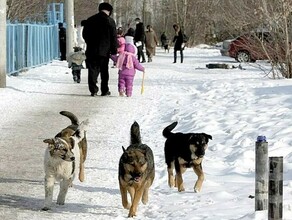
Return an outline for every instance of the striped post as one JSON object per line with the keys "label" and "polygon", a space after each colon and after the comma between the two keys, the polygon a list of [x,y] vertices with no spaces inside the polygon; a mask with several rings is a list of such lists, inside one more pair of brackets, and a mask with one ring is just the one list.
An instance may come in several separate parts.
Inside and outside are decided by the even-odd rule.
{"label": "striped post", "polygon": [[283,163],[283,157],[270,157],[269,160],[269,190],[269,194],[268,199],[269,203],[268,214],[268,219],[271,220],[281,220],[283,215]]}
{"label": "striped post", "polygon": [[268,208],[268,143],[265,136],[258,136],[257,140],[255,144],[256,149],[255,150],[256,157],[255,164],[255,211],[263,210],[267,210]]}

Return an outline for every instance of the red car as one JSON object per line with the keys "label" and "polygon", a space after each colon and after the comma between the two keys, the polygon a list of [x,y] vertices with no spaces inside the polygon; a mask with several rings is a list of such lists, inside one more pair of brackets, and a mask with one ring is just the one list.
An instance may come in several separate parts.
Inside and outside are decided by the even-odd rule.
{"label": "red car", "polygon": [[257,60],[263,60],[267,59],[267,57],[262,45],[263,43],[268,53],[273,51],[273,47],[271,43],[271,34],[268,32],[261,32],[259,33],[245,34],[238,37],[230,43],[228,52],[229,56],[236,59],[236,61],[241,62],[254,62]]}

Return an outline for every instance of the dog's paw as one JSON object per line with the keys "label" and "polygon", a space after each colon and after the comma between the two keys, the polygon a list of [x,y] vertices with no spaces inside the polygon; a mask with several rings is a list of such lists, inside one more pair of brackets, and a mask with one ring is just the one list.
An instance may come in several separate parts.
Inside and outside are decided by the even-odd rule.
{"label": "dog's paw", "polygon": [[179,190],[177,191],[181,192],[185,191],[185,188],[183,187],[181,187],[177,189]]}
{"label": "dog's paw", "polygon": [[130,211],[128,215],[128,217],[131,217],[132,218],[136,216],[136,212],[132,211]]}
{"label": "dog's paw", "polygon": [[201,192],[200,191],[200,189],[196,188],[194,188],[194,192],[197,193]]}
{"label": "dog's paw", "polygon": [[147,198],[145,197],[142,198],[142,202],[145,206],[148,202],[148,196]]}
{"label": "dog's paw", "polygon": [[129,210],[131,206],[131,204],[129,203],[125,204],[123,204],[124,209],[125,209]]}
{"label": "dog's paw", "polygon": [[66,202],[59,200],[61,201],[57,200],[57,204],[60,205],[64,205],[65,203]]}
{"label": "dog's paw", "polygon": [[45,211],[49,211],[51,209],[48,207],[44,207],[40,210]]}

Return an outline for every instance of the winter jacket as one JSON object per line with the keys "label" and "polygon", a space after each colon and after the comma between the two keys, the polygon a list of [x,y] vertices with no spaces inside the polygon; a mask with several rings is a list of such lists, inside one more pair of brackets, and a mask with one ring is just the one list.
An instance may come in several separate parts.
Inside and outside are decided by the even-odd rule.
{"label": "winter jacket", "polygon": [[116,55],[112,55],[111,57],[113,61],[117,63],[117,68],[119,68],[119,74],[130,76],[134,77],[136,70],[136,69],[140,71],[144,71],[144,68],[140,63],[136,57],[135,52],[135,46],[131,44],[126,44],[125,47],[125,51],[118,56]]}
{"label": "winter jacket", "polygon": [[68,63],[68,67],[70,68],[73,62],[74,63],[78,65],[82,65],[83,61],[85,61],[86,57],[84,52],[83,51],[79,51],[77,52],[72,52],[68,55],[67,59]]}
{"label": "winter jacket", "polygon": [[117,54],[117,40],[116,25],[114,20],[101,10],[100,12],[88,18],[85,23],[83,31],[83,37],[87,45],[86,51],[86,55],[87,59],[96,59],[97,56],[109,57],[111,53],[112,54]]}
{"label": "winter jacket", "polygon": [[136,24],[136,28],[135,32],[134,41],[135,43],[141,41],[143,44],[145,40],[145,34],[144,25],[141,21],[140,23]]}
{"label": "winter jacket", "polygon": [[145,34],[146,40],[145,38],[146,53],[148,57],[152,58],[153,55],[155,55],[156,47],[158,45],[158,41],[155,31],[152,29],[151,29],[145,32]]}
{"label": "winter jacket", "polygon": [[183,39],[183,34],[181,30],[180,30],[177,35],[174,36],[173,42],[175,43],[174,46],[174,50],[179,50],[183,49],[182,46],[184,40]]}

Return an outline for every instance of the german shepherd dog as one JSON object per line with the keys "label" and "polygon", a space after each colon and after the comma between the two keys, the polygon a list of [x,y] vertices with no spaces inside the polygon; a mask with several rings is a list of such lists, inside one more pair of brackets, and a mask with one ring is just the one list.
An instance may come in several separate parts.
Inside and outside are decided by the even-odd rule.
{"label": "german shepherd dog", "polygon": [[[154,157],[151,148],[146,145],[141,143],[141,138],[139,124],[136,122],[134,122],[131,127],[130,131],[131,135],[131,142],[130,146],[126,150],[123,146],[123,153],[120,159],[119,164],[119,171],[118,175],[119,179],[119,184],[122,201],[122,204],[125,209],[130,209],[129,212],[128,217],[132,217],[136,216],[137,208],[139,203],[142,197],[142,203],[145,204],[148,202],[148,191],[153,182],[155,176]],[[128,203],[127,193],[129,192],[131,199],[131,203]]]}
{"label": "german shepherd dog", "polygon": [[[202,163],[205,152],[207,148],[209,139],[212,140],[212,136],[208,134],[204,133],[175,133],[171,132],[176,126],[179,122],[174,122],[165,128],[162,133],[165,138],[166,138],[164,151],[165,153],[165,161],[167,165],[168,175],[168,183],[169,187],[177,187],[179,192],[184,191],[184,188],[182,175],[186,170],[188,168],[192,168],[198,177],[198,178],[194,186],[194,192],[200,192],[201,190],[202,184],[204,180],[204,173],[202,167]],[[173,168],[177,172],[174,179]]]}
{"label": "german shepherd dog", "polygon": [[71,124],[60,132],[53,138],[43,140],[43,142],[48,144],[45,154],[44,162],[45,174],[45,199],[44,206],[42,210],[46,211],[50,209],[52,203],[53,191],[55,181],[60,181],[60,189],[59,194],[57,200],[57,204],[64,205],[66,196],[69,186],[72,186],[72,182],[75,176],[76,171],[79,169],[79,179],[82,183],[84,180],[84,164],[86,157],[87,151],[86,128],[88,124],[88,120],[84,121],[80,123],[77,117],[73,113],[66,111],[61,111],[60,114],[66,116],[71,120]]}

